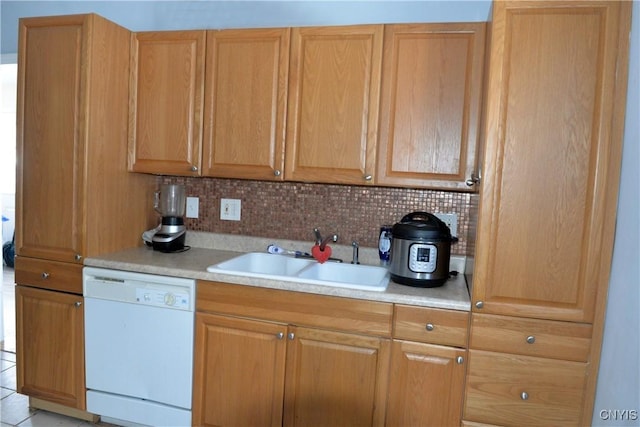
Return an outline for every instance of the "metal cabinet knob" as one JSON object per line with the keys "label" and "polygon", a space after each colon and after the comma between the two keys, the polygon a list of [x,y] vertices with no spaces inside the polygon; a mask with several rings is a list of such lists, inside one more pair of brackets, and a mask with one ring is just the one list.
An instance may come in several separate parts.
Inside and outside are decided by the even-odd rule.
{"label": "metal cabinet knob", "polygon": [[50,273],[44,272],[42,272],[41,277],[45,280],[49,278],[50,277]]}
{"label": "metal cabinet knob", "polygon": [[198,171],[198,167],[194,165],[193,164],[190,168],[190,169],[192,172],[196,172]]}
{"label": "metal cabinet knob", "polygon": [[526,338],[526,342],[530,344],[536,343],[535,342],[535,336],[531,335]]}
{"label": "metal cabinet knob", "polygon": [[464,358],[462,356],[458,356],[456,359],[456,363],[459,364],[463,364],[464,362]]}
{"label": "metal cabinet knob", "polygon": [[480,177],[474,174],[472,174],[470,178],[465,181],[466,185],[470,187],[475,185],[476,184],[480,181]]}
{"label": "metal cabinet knob", "polygon": [[283,339],[284,337],[284,333],[282,332],[280,332],[276,334],[276,338],[279,340]]}
{"label": "metal cabinet knob", "polygon": [[80,261],[82,258],[83,257],[79,254],[76,254],[74,257],[75,261]]}
{"label": "metal cabinet knob", "polygon": [[82,302],[78,301],[74,303],[75,307],[80,307],[82,306]]}
{"label": "metal cabinet knob", "polygon": [[371,181],[373,177],[371,176],[373,175],[365,175],[364,178],[365,181]]}
{"label": "metal cabinet knob", "polygon": [[288,335],[288,339],[291,340],[293,340],[295,338],[295,334],[292,332],[291,331]]}
{"label": "metal cabinet knob", "polygon": [[426,330],[429,331],[433,331],[434,329],[434,325],[430,323],[427,323],[426,326]]}
{"label": "metal cabinet knob", "polygon": [[527,392],[523,391],[520,396],[522,400],[528,400],[529,396]]}
{"label": "metal cabinet knob", "polygon": [[281,175],[281,171],[276,169],[275,171],[274,169],[274,176],[279,177]]}
{"label": "metal cabinet knob", "polygon": [[475,307],[479,309],[482,309],[484,307],[484,303],[482,301],[478,301],[475,303]]}

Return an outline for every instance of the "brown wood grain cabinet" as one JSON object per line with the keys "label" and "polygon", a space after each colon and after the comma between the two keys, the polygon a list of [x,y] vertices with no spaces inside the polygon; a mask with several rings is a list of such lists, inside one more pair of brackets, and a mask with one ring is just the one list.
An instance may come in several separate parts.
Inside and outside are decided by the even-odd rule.
{"label": "brown wood grain cabinet", "polygon": [[386,426],[416,426],[420,425],[441,426],[460,425],[465,372],[466,349],[393,339],[389,379],[388,402]]}
{"label": "brown wood grain cabinet", "polygon": [[15,271],[17,290],[17,392],[68,408],[85,410],[84,381],[82,279],[81,271],[84,258],[140,245],[140,233],[151,226],[153,177],[129,173],[127,169],[127,112],[129,45],[129,31],[95,14],[20,19],[19,26],[17,119],[16,252]]}
{"label": "brown wood grain cabinet", "polygon": [[466,361],[469,312],[394,304],[393,337],[390,366],[386,422],[387,426],[428,425],[439,426],[459,425],[461,420]]}
{"label": "brown wood grain cabinet", "polygon": [[282,426],[282,421],[285,371],[286,338],[287,324],[245,319],[199,312],[196,315],[196,331],[193,406],[193,424],[201,426],[222,426],[239,425]]}
{"label": "brown wood grain cabinet", "polygon": [[[193,422],[198,425],[383,425],[387,395],[387,376],[390,352],[391,304],[380,303],[210,282],[198,282],[198,312],[196,318],[196,336]],[[365,332],[371,319],[376,319],[386,332]],[[324,317],[333,319],[333,323],[323,321]]]}
{"label": "brown wood grain cabinet", "polygon": [[382,49],[384,27],[380,25],[360,25],[343,27],[312,27],[292,29],[286,147],[286,157],[285,180],[365,185],[374,183]]}
{"label": "brown wood grain cabinet", "polygon": [[20,393],[39,398],[63,405],[80,409],[85,409],[84,333],[83,296],[18,285],[16,289],[16,307],[17,379]]}
{"label": "brown wood grain cabinet", "polygon": [[132,35],[129,146],[129,168],[134,171],[158,174],[205,176],[244,179],[301,181],[363,185],[383,185],[474,190],[465,183],[477,170],[477,146],[484,52],[485,23],[455,24],[371,25],[223,30],[142,32]]}
{"label": "brown wood grain cabinet", "polygon": [[622,1],[522,2],[494,2],[484,128],[485,148],[472,297],[472,323],[464,418],[471,422],[506,425],[586,425],[591,422],[613,245],[624,118],[630,22],[630,3]]}
{"label": "brown wood grain cabinet", "polygon": [[376,184],[383,185],[436,188],[469,191],[476,189],[466,183],[478,173],[477,160],[485,52],[485,22],[471,23],[417,24],[385,25],[381,99],[380,104],[380,127],[377,160]]}
{"label": "brown wood grain cabinet", "polygon": [[199,176],[201,167],[205,70],[205,48],[206,32],[202,30],[192,31],[156,31],[132,33],[131,38],[129,113],[129,167],[131,171],[169,175]]}
{"label": "brown wood grain cabinet", "polygon": [[469,312],[419,307],[220,283],[199,281],[197,287],[196,340],[194,386],[194,424],[199,425],[458,425],[461,420],[466,359],[466,342]]}
{"label": "brown wood grain cabinet", "polygon": [[284,147],[289,58],[289,47],[290,29],[286,28],[254,29],[208,31],[206,47],[206,81],[204,135],[202,160],[204,176],[269,180],[282,180],[284,176]]}

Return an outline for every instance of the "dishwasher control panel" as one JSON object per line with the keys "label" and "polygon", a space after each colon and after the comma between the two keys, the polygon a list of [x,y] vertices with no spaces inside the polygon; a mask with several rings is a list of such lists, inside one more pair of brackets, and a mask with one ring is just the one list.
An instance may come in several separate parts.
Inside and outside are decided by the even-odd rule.
{"label": "dishwasher control panel", "polygon": [[136,288],[136,302],[146,305],[166,307],[165,306],[184,309],[189,309],[189,296],[187,293],[175,292],[171,292],[157,289],[141,288]]}
{"label": "dishwasher control panel", "polygon": [[154,275],[142,273],[111,270],[89,267],[84,267],[83,272],[83,295],[87,298],[95,298],[104,300],[117,301],[167,309],[190,311],[195,311],[195,280],[191,279]]}

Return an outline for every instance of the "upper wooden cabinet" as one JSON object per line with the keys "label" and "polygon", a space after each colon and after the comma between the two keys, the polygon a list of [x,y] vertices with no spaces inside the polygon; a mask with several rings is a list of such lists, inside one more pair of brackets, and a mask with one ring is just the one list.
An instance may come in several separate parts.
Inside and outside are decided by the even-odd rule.
{"label": "upper wooden cabinet", "polygon": [[492,39],[486,106],[486,145],[483,183],[481,193],[473,290],[474,309],[480,312],[583,322],[593,322],[597,297],[604,304],[609,277],[615,227],[627,74],[630,4],[626,2],[597,2],[585,1],[528,3],[502,1],[494,3]]}
{"label": "upper wooden cabinet", "polygon": [[129,170],[136,172],[192,176],[200,174],[201,158],[205,60],[205,31],[134,32],[131,37],[129,113]]}
{"label": "upper wooden cabinet", "polygon": [[207,32],[206,59],[206,94],[203,156],[203,175],[207,176],[269,180],[282,180],[284,176],[284,129],[287,95],[289,56],[289,28],[210,31]]}
{"label": "upper wooden cabinet", "polygon": [[345,27],[321,27],[293,28],[292,33],[291,60],[289,82],[289,99],[287,125],[285,180],[355,184],[372,184],[374,178],[383,31],[383,25],[360,25]]}
{"label": "upper wooden cabinet", "polygon": [[467,23],[386,25],[385,30],[380,111],[380,129],[378,145],[376,184],[463,190],[473,190],[466,182],[477,172],[477,152],[479,136],[485,45],[485,23]]}
{"label": "upper wooden cabinet", "polygon": [[129,44],[129,31],[94,14],[21,19],[19,29],[17,127],[16,250],[19,256],[82,264],[85,257],[140,244],[140,233],[150,226],[153,182],[144,176],[128,173],[126,165],[127,151],[127,111]]}

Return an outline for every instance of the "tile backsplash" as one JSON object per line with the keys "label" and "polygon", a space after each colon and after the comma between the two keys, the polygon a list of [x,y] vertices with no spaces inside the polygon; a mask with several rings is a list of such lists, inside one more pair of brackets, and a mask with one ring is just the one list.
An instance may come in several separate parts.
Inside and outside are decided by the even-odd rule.
{"label": "tile backsplash", "polygon": [[[467,232],[469,228],[471,204],[471,194],[465,193],[417,189],[280,182],[163,176],[157,179],[159,184],[184,184],[187,197],[199,197],[199,219],[186,218],[185,222],[188,230],[265,237],[314,242],[313,228],[318,228],[323,235],[339,234],[339,244],[348,245],[354,240],[364,247],[377,247],[379,228],[382,224],[395,224],[406,214],[415,211],[458,213],[458,242],[452,245],[452,254],[465,255],[472,250],[467,247]],[[220,220],[220,202],[222,198],[241,199],[241,221]]]}

